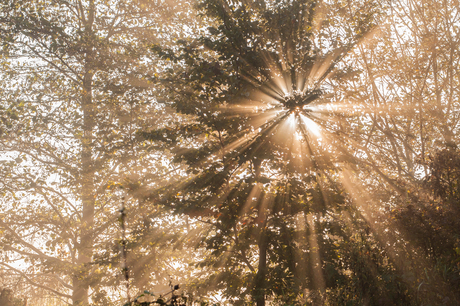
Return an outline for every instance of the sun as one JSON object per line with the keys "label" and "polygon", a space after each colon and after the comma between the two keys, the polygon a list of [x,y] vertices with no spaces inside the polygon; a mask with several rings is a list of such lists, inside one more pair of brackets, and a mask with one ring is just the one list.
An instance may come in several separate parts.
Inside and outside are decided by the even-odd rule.
{"label": "sun", "polygon": [[306,106],[317,99],[322,96],[322,91],[319,89],[309,91],[305,92],[299,91],[294,91],[283,98],[285,99],[280,101],[283,106],[287,109],[297,111],[301,109],[306,109]]}

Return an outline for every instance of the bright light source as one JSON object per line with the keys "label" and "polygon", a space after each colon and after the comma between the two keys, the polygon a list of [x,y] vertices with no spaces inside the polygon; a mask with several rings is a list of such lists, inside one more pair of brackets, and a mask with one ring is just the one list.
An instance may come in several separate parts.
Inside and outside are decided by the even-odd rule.
{"label": "bright light source", "polygon": [[313,101],[317,99],[322,95],[322,91],[319,89],[313,89],[315,90],[308,91],[304,93],[299,91],[294,91],[290,94],[285,96],[284,100],[280,101],[284,106],[292,111],[294,111],[297,109],[303,108],[307,105],[311,103]]}

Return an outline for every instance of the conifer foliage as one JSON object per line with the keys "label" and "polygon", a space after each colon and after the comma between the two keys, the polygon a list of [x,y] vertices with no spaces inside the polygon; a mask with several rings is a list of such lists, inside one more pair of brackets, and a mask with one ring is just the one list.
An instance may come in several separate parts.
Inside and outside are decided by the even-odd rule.
{"label": "conifer foliage", "polygon": [[[326,102],[331,93],[328,80],[343,56],[347,54],[374,25],[377,12],[377,4],[367,1],[359,3],[318,1],[246,1],[241,2],[205,0],[198,3],[203,15],[210,19],[211,25],[203,37],[179,41],[174,50],[155,45],[152,50],[171,68],[153,80],[165,87],[164,94],[176,111],[189,116],[190,120],[162,129],[144,133],[145,138],[170,144],[176,161],[186,164],[189,177],[173,186],[153,192],[150,198],[162,201],[177,211],[200,219],[211,225],[201,242],[211,253],[200,265],[204,270],[210,269],[210,277],[197,287],[220,290],[233,305],[264,305],[267,299],[287,304],[307,302],[307,292],[317,292],[319,297],[325,291],[325,280],[321,272],[316,229],[326,216],[332,217],[345,203],[341,188],[334,180],[334,163],[338,159],[325,151],[314,131],[322,121],[314,111],[315,105]],[[323,261],[334,252],[330,249],[331,254],[324,254]]]}

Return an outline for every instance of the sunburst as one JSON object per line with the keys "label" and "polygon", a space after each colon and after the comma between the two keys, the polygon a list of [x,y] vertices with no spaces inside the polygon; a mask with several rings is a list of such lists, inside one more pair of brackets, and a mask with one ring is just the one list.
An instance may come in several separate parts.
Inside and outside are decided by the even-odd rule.
{"label": "sunburst", "polygon": [[[305,188],[317,188],[324,206],[330,202],[327,193],[323,189],[321,176],[328,176],[326,172],[334,168],[337,156],[328,150],[338,142],[333,133],[328,132],[328,121],[336,113],[356,113],[338,104],[334,107],[327,106],[335,94],[329,78],[340,61],[359,41],[356,37],[338,46],[328,46],[323,50],[313,46],[311,35],[299,38],[297,46],[288,41],[275,40],[261,37],[269,42],[258,50],[257,60],[253,62],[239,53],[239,61],[245,68],[238,72],[240,86],[246,89],[245,96],[229,97],[225,103],[209,106],[207,114],[214,114],[217,123],[235,120],[239,128],[217,130],[219,141],[205,139],[203,146],[209,148],[210,153],[193,163],[191,174],[167,189],[162,195],[173,207],[214,225],[220,230],[216,235],[226,243],[216,247],[222,254],[223,262],[241,261],[251,273],[265,269],[258,259],[267,257],[267,250],[260,241],[269,232],[279,231],[276,222],[280,217],[302,219],[303,227],[295,230],[308,230],[310,234],[302,243],[310,245],[310,268],[315,277],[315,288],[324,292],[325,283],[321,267],[320,243],[318,239],[322,234],[315,226],[324,210],[309,207],[310,199],[295,201],[291,199],[290,189],[292,182],[303,184]],[[249,247],[254,256],[250,261],[241,252],[237,236],[243,231],[249,238]],[[299,29],[307,28],[312,21],[298,15]],[[233,85],[228,84],[215,92],[222,93]],[[309,198],[308,192],[295,196]],[[233,13],[228,7],[222,7],[229,14]],[[202,103],[213,102],[212,97]],[[258,261],[260,268],[254,268]],[[225,238],[221,232],[227,233]]]}

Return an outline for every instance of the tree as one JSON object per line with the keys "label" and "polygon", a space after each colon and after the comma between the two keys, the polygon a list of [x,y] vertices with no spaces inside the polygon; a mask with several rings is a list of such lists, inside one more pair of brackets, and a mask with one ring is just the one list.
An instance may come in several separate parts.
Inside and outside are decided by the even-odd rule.
{"label": "tree", "polygon": [[[121,282],[116,276],[118,267],[117,256],[106,262],[94,262],[108,245],[116,246],[119,233],[117,222],[121,197],[112,187],[120,183],[130,186],[137,182],[136,175],[148,168],[154,175],[160,176],[166,169],[161,163],[166,154],[156,153],[135,141],[137,129],[161,123],[162,110],[155,105],[153,95],[154,89],[144,76],[156,74],[155,67],[147,56],[149,45],[160,40],[177,19],[177,3],[166,4],[161,1],[66,1],[62,0],[28,1],[1,1],[1,25],[3,77],[1,100],[1,169],[2,208],[0,221],[2,257],[1,266],[20,275],[30,284],[49,291],[62,300],[85,305],[91,301],[102,304],[107,298],[104,290]],[[155,213],[155,207],[142,212],[143,205],[127,199],[131,215],[136,216],[145,214],[148,219]],[[21,269],[14,262],[19,260],[28,264],[28,270]]]}
{"label": "tree", "polygon": [[404,269],[405,275],[411,275],[412,279],[408,281],[413,287],[417,287],[416,297],[418,301],[427,301],[431,303],[453,305],[458,304],[460,298],[456,289],[459,285],[458,273],[460,269],[458,263],[460,252],[458,241],[460,235],[459,228],[459,199],[458,195],[459,161],[458,149],[450,147],[439,151],[431,157],[431,161],[428,166],[430,175],[425,179],[424,186],[429,191],[428,196],[413,201],[407,206],[398,207],[392,211],[393,223],[401,232],[401,237],[409,237],[412,250],[402,253],[401,257],[411,259],[413,263]]}
{"label": "tree", "polygon": [[[331,148],[330,143],[322,143],[315,134],[322,119],[314,112],[315,106],[327,100],[328,80],[337,64],[373,27],[378,8],[374,2],[354,3],[334,3],[314,1],[273,2],[259,1],[247,1],[240,3],[225,1],[201,1],[200,7],[204,15],[214,23],[205,35],[196,39],[180,40],[175,50],[156,45],[153,49],[164,62],[177,64],[153,80],[166,87],[164,94],[178,112],[192,117],[167,128],[145,132],[144,136],[153,141],[162,141],[172,146],[176,161],[188,165],[189,178],[152,193],[150,199],[158,200],[180,212],[196,217],[210,224],[211,228],[202,245],[212,252],[212,256],[202,263],[203,267],[218,268],[206,284],[220,290],[235,305],[249,304],[264,305],[267,298],[290,304],[298,302],[308,288],[323,292],[325,287],[317,244],[316,224],[344,202],[340,187],[334,181],[334,165],[340,158],[336,152],[325,150]],[[302,271],[305,264],[311,263],[310,268]]]}
{"label": "tree", "polygon": [[[445,173],[448,168],[455,169],[454,164],[431,163],[430,158],[447,161],[448,152],[453,152],[458,142],[458,102],[455,95],[459,84],[455,81],[458,62],[458,41],[454,37],[458,30],[454,26],[458,17],[458,4],[453,2],[420,1],[392,1],[388,7],[388,20],[380,26],[379,35],[351,52],[345,61],[355,68],[355,72],[336,80],[335,87],[342,100],[336,111],[336,116],[341,117],[333,129],[348,141],[347,151],[354,161],[352,176],[359,182],[346,189],[353,196],[357,206],[364,210],[373,234],[379,238],[380,248],[386,251],[395,269],[398,282],[405,287],[413,303],[430,302],[436,304],[456,304],[455,290],[449,273],[456,270],[450,263],[455,256],[455,246],[450,239],[458,236],[455,225],[449,218],[456,215],[449,200],[433,200],[433,186],[425,184],[437,175],[433,172]],[[455,190],[455,179],[444,185]]]}
{"label": "tree", "polygon": [[[387,190],[394,189],[398,195],[405,194],[410,187],[415,193],[422,178],[428,175],[428,156],[437,150],[458,143],[458,113],[454,110],[459,107],[455,92],[459,89],[454,81],[458,64],[458,41],[454,39],[458,8],[455,3],[430,1],[417,2],[411,1],[392,1],[388,7],[388,17],[386,22],[379,27],[379,36],[368,40],[367,44],[355,49],[346,62],[357,70],[352,74],[336,83],[336,89],[342,99],[342,124],[336,129],[351,138],[349,152],[359,149],[363,165],[383,179],[381,183],[388,186]],[[363,116],[355,116],[353,106]]]}

